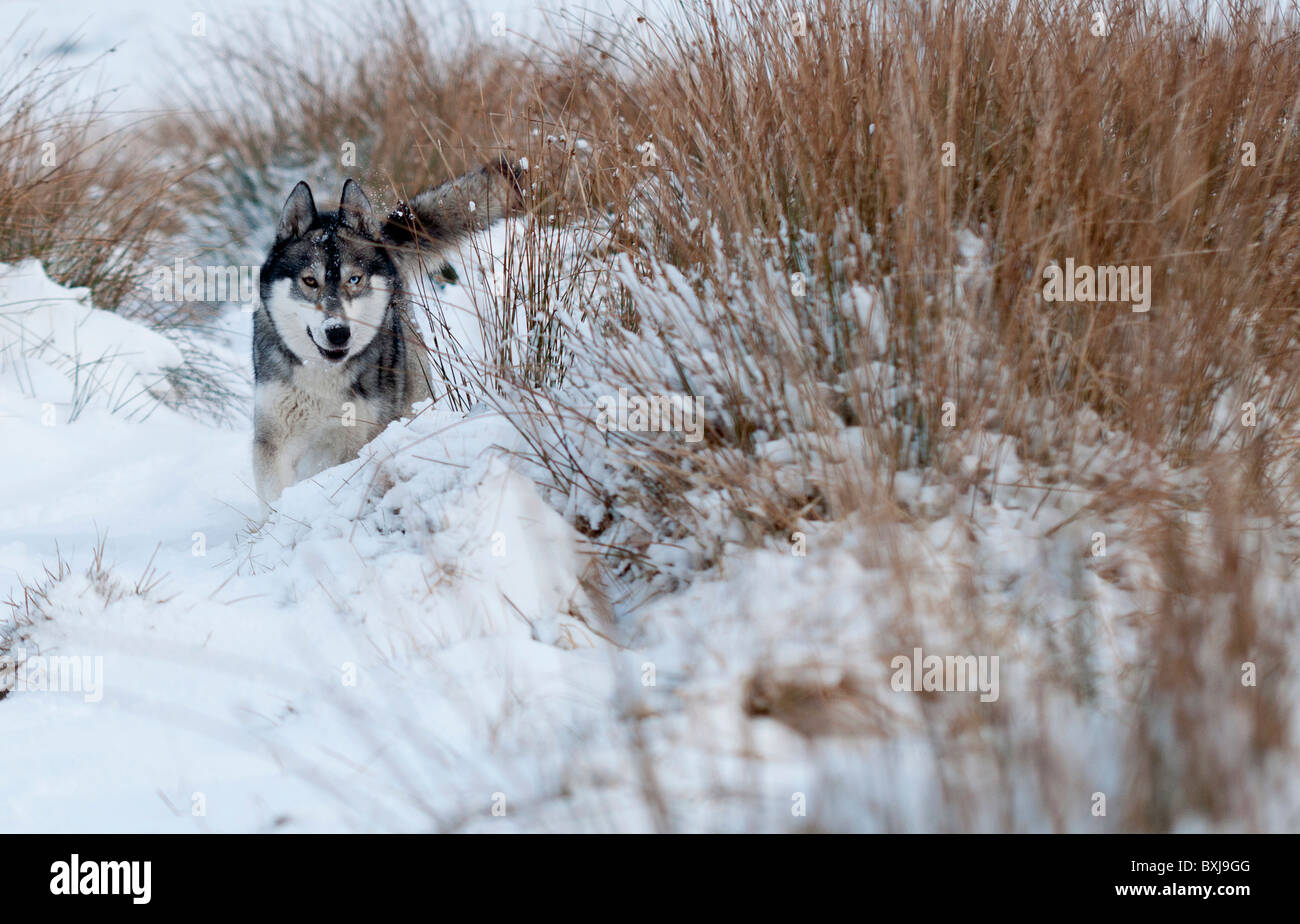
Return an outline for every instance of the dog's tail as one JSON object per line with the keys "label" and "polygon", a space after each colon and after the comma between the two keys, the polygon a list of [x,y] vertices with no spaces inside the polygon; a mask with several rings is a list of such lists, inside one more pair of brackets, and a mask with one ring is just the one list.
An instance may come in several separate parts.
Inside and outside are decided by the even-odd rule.
{"label": "dog's tail", "polygon": [[420,193],[407,202],[400,203],[389,215],[382,227],[384,239],[398,247],[408,247],[428,253],[434,253],[456,243],[468,235],[486,228],[490,223],[522,208],[523,204],[522,164],[503,157],[479,169]]}

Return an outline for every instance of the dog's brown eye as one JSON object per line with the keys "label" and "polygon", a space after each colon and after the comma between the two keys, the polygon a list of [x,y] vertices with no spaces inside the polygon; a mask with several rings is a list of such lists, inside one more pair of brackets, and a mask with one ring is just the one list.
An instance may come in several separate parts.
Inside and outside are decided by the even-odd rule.
{"label": "dog's brown eye", "polygon": [[308,275],[303,277],[302,278],[302,283],[309,288],[317,288],[317,281],[314,276]]}

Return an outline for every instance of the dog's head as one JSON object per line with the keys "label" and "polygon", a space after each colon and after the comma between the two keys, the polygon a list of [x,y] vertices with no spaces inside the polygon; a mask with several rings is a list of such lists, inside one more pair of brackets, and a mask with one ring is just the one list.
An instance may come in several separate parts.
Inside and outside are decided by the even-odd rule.
{"label": "dog's head", "polygon": [[275,243],[260,273],[261,298],[282,341],[303,362],[341,363],[365,349],[384,321],[394,288],[399,285],[396,267],[380,237],[372,206],[359,184],[349,178],[344,185],[337,212],[318,212],[309,185],[300,181],[285,202],[279,221]]}

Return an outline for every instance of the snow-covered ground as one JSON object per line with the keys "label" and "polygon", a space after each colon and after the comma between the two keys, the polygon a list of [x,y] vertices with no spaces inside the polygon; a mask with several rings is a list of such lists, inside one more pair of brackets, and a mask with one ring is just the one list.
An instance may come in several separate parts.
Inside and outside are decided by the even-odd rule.
{"label": "snow-covered ground", "polygon": [[[86,307],[84,292],[61,289],[31,261],[1,268],[0,408],[8,448],[0,484],[0,593],[17,604],[0,661],[10,692],[0,704],[0,831],[705,830],[1116,830],[1131,781],[1132,704],[1151,640],[1138,619],[1155,566],[1123,513],[1071,522],[1085,501],[1071,491],[1045,492],[1011,443],[989,433],[962,466],[991,466],[991,492],[954,500],[949,485],[904,472],[892,494],[914,525],[864,520],[809,526],[801,549],[748,543],[735,521],[719,516],[716,531],[645,549],[664,582],[648,604],[604,599],[592,579],[599,556],[573,525],[580,504],[556,497],[514,425],[482,401],[467,414],[428,406],[391,426],[356,459],[291,488],[263,525],[251,487],[249,429],[200,420],[167,406],[166,370],[178,354],[155,332]],[[927,654],[999,655],[991,686],[937,700],[898,688],[892,661],[921,644]],[[497,228],[489,249],[467,248],[458,259],[461,279],[435,300],[466,346],[474,303],[492,283],[482,257],[523,224]],[[1082,482],[1159,479],[1155,466],[1115,439],[1073,473]],[[1258,550],[1268,601],[1300,609],[1288,572],[1287,537],[1261,534]],[[1299,801],[1280,754],[1268,811],[1251,825],[1293,828]],[[238,366],[246,350],[248,315],[235,306],[203,343]],[[776,482],[817,476],[782,439],[763,448]],[[862,434],[849,427],[821,465],[843,464],[857,454]],[[1109,536],[1112,574],[1086,555],[1097,529]],[[121,387],[76,390],[87,365]],[[1227,729],[1244,715],[1209,700],[1206,706]],[[1097,792],[1114,799],[1109,819],[1093,813]],[[1239,794],[1252,807],[1261,794],[1257,780]],[[575,364],[575,401],[585,387]]]}
{"label": "snow-covered ground", "polygon": [[[86,305],[84,293],[60,289],[32,262],[0,269],[5,329],[0,399],[8,448],[0,498],[0,584],[7,599],[23,601],[20,579],[34,579],[63,556],[73,573],[57,583],[31,625],[23,617],[8,645],[10,694],[0,710],[0,736],[9,744],[0,760],[0,830],[241,830],[270,828],[427,827],[470,814],[499,790],[521,803],[547,783],[544,767],[517,766],[511,749],[562,756],[607,700],[612,653],[567,609],[579,607],[577,535],[505,461],[517,438],[498,416],[429,411],[376,442],[363,460],[291,489],[271,523],[251,538],[250,432],[204,425],[153,401],[146,413],[98,388],[78,404],[72,379],[105,365],[108,379],[155,384],[180,355],[158,334]],[[88,658],[73,691],[49,692],[35,665],[46,656]],[[84,574],[102,543],[103,566]]]}
{"label": "snow-covered ground", "polygon": [[[0,593],[17,604],[0,665],[8,694],[0,704],[0,831],[106,831],[650,829],[656,824],[644,797],[647,786],[685,794],[679,823],[705,828],[743,826],[754,819],[690,802],[706,789],[714,761],[739,762],[781,780],[769,800],[787,818],[790,794],[815,789],[808,761],[789,766],[750,754],[733,674],[772,639],[750,635],[742,657],[708,682],[726,694],[708,707],[722,727],[654,758],[662,783],[647,781],[640,750],[668,746],[638,741],[628,713],[682,718],[712,696],[697,684],[687,705],[670,693],[689,679],[696,620],[666,612],[638,652],[605,641],[602,608],[579,583],[593,552],[560,513],[546,504],[513,453],[524,448],[514,427],[482,406],[468,415],[425,408],[412,421],[395,424],[357,460],[291,488],[261,528],[250,483],[249,431],[206,425],[156,402],[120,403],[98,388],[78,402],[73,381],[88,366],[165,393],[165,370],[180,358],[157,333],[87,306],[85,292],[61,289],[31,262],[0,268],[5,303],[0,400],[9,447],[0,488]],[[753,602],[708,598],[676,604],[712,614],[743,614]],[[778,753],[799,753],[799,738],[774,725],[764,733]],[[705,644],[711,657],[741,642],[743,621]],[[230,318],[234,342],[248,320],[235,308]],[[793,576],[777,573],[762,586],[783,587]],[[673,733],[700,735],[693,721]],[[447,307],[468,305],[450,292]]]}

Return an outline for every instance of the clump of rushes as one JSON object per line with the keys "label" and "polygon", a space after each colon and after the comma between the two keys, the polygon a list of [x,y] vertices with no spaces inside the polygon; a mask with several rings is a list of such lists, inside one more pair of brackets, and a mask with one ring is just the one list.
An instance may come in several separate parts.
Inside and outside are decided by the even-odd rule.
{"label": "clump of rushes", "polygon": [[39,258],[52,278],[65,285],[90,287],[95,306],[105,309],[144,308],[147,301],[143,288],[159,244],[182,229],[178,182],[185,171],[161,165],[164,158],[143,142],[140,124],[107,117],[101,99],[74,95],[74,84],[84,69],[66,67],[55,57],[32,63],[18,54],[13,65],[0,76],[0,263]]}

